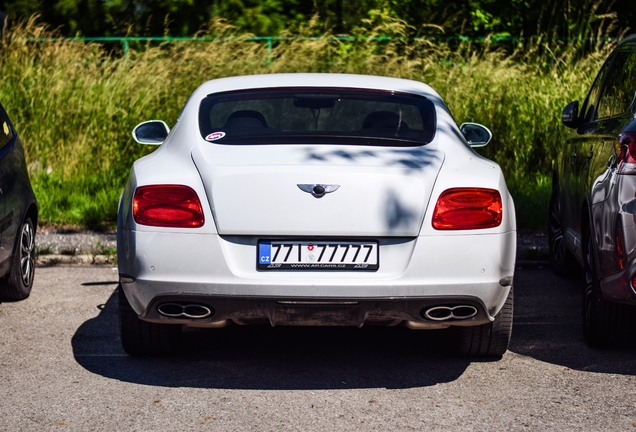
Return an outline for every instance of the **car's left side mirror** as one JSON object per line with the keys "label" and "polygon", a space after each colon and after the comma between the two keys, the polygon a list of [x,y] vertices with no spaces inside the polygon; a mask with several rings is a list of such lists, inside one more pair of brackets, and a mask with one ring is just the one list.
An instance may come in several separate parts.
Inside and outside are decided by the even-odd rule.
{"label": "car's left side mirror", "polygon": [[170,130],[167,124],[160,120],[152,120],[141,123],[134,128],[132,132],[132,136],[137,143],[147,145],[161,145],[168,135]]}
{"label": "car's left side mirror", "polygon": [[571,128],[577,128],[581,123],[579,116],[579,101],[573,101],[566,105],[562,113],[562,122],[566,127]]}
{"label": "car's left side mirror", "polygon": [[490,130],[484,126],[480,124],[474,123],[463,123],[460,127],[460,131],[468,143],[472,147],[481,147],[485,146],[489,143],[492,138],[492,134]]}

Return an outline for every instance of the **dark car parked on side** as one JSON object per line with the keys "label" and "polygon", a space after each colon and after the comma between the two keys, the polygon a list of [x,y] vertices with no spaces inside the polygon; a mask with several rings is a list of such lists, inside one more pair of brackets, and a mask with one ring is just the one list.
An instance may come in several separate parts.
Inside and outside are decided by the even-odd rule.
{"label": "dark car parked on side", "polygon": [[35,257],[35,238],[38,214],[37,203],[29,179],[22,143],[11,122],[4,108],[0,104],[0,300],[20,300],[29,296],[33,284]]}
{"label": "dark car parked on side", "polygon": [[583,294],[583,324],[585,340],[590,346],[603,346],[614,345],[635,337],[634,323],[636,315],[636,119],[636,34],[621,41],[601,68],[585,100],[572,102],[564,108],[562,122],[573,131],[562,145],[553,176],[553,188],[550,202],[548,239],[552,269],[559,275],[573,274],[578,267],[585,271],[586,284]]}

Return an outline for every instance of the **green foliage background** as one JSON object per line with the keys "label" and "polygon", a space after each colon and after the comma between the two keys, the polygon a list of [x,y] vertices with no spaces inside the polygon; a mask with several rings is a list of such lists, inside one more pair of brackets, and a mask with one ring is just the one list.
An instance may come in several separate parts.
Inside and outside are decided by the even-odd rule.
{"label": "green foliage background", "polygon": [[[172,125],[192,91],[204,81],[225,76],[283,72],[339,72],[401,77],[430,83],[445,99],[458,122],[471,121],[486,124],[494,133],[494,141],[481,152],[501,164],[516,202],[520,227],[543,227],[549,191],[551,163],[567,131],[559,122],[560,109],[571,100],[583,98],[599,66],[615,42],[607,41],[581,47],[574,42],[534,40],[505,50],[492,43],[450,42],[411,39],[412,26],[384,11],[374,11],[350,30],[358,39],[346,41],[332,39],[329,32],[313,39],[324,24],[315,18],[292,33],[280,33],[291,38],[277,43],[270,54],[265,43],[249,41],[242,31],[220,19],[209,23],[209,34],[222,38],[207,42],[193,41],[140,45],[124,58],[95,43],[47,38],[55,35],[33,21],[15,27],[4,40],[0,60],[0,99],[9,112],[25,144],[31,177],[41,208],[41,221],[46,224],[112,227],[115,222],[118,198],[132,162],[153,149],[135,144],[129,132],[142,120],[160,118]],[[373,40],[374,34],[392,37],[387,41]]]}
{"label": "green foliage background", "polygon": [[585,38],[598,27],[598,19],[611,17],[615,22],[610,35],[615,35],[629,27],[636,28],[636,11],[631,0],[578,0],[556,1],[534,0],[306,0],[49,0],[0,0],[0,8],[15,22],[37,13],[39,22],[59,29],[65,35],[103,36],[112,35],[157,35],[188,36],[207,27],[213,20],[221,18],[239,27],[242,31],[258,35],[275,35],[286,30],[294,31],[308,22],[314,15],[319,17],[320,25],[315,29],[320,35],[326,31],[338,34],[349,34],[364,19],[368,18],[368,11],[381,11],[392,18],[402,20],[411,26],[410,33],[414,35],[433,34],[480,36],[492,34],[497,35],[527,36],[538,35]]}

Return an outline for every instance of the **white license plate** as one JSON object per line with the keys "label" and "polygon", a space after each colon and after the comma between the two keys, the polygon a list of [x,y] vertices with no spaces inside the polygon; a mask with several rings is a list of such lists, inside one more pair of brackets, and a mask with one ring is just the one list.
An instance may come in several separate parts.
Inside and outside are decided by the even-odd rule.
{"label": "white license plate", "polygon": [[270,270],[281,269],[308,270],[377,270],[379,266],[379,247],[376,241],[268,241],[259,241],[258,246],[257,265],[259,269],[266,269]]}

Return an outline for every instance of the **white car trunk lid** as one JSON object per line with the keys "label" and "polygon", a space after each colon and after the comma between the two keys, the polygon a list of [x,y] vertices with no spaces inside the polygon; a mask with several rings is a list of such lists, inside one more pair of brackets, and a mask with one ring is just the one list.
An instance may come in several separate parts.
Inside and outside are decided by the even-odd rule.
{"label": "white car trunk lid", "polygon": [[[201,175],[219,234],[232,235],[317,237],[321,236],[366,237],[394,236],[399,237],[410,237],[418,235],[434,183],[443,161],[443,153],[431,145],[411,148],[308,146],[293,145],[235,146],[205,143],[193,149],[193,159]],[[298,185],[330,185],[338,189],[319,198],[302,190]]]}

